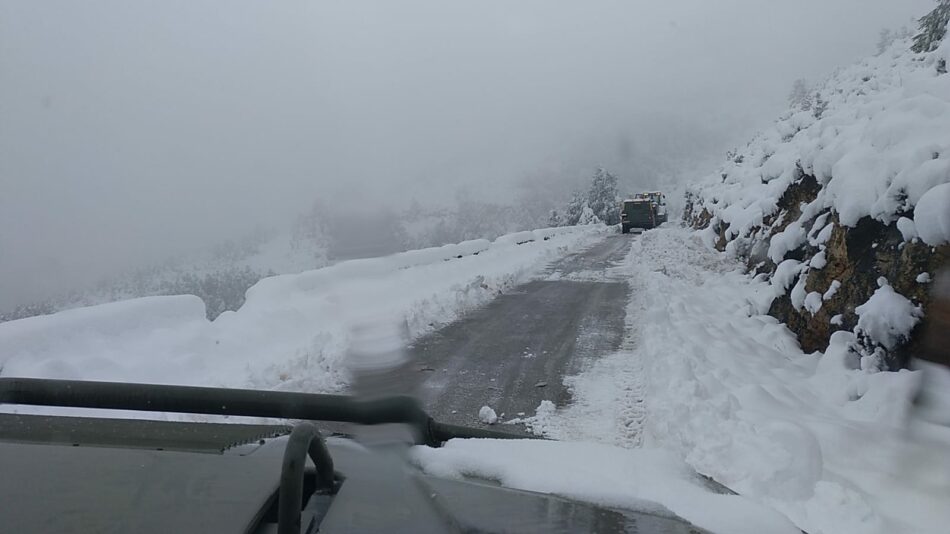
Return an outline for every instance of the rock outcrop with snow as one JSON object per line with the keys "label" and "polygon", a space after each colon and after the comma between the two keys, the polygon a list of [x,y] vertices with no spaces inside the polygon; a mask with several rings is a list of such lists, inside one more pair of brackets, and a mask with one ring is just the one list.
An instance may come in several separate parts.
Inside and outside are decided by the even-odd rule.
{"label": "rock outcrop with snow", "polygon": [[[742,258],[755,273],[769,278],[776,295],[769,313],[787,324],[797,335],[804,351],[825,350],[834,331],[845,330],[862,334],[861,352],[880,355],[885,368],[902,366],[905,354],[913,350],[914,330],[929,306],[929,275],[947,266],[950,258],[950,76],[946,72],[950,39],[931,52],[913,53],[910,39],[898,40],[883,53],[837,72],[822,84],[810,100],[783,115],[771,129],[755,137],[745,149],[733,154],[721,170],[688,187],[685,220],[701,231],[708,243]],[[903,298],[916,314],[894,319],[901,325],[863,328],[860,309],[882,292]]]}

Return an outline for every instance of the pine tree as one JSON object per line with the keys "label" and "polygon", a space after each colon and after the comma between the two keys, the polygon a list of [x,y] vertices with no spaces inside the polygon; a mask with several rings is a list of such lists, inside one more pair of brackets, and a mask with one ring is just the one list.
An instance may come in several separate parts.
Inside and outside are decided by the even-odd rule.
{"label": "pine tree", "polygon": [[877,54],[879,55],[883,53],[895,40],[896,36],[890,29],[885,28],[880,31],[879,35],[879,39],[877,45]]}
{"label": "pine tree", "polygon": [[792,108],[799,109],[803,111],[809,111],[812,107],[811,91],[807,80],[803,79],[798,79],[794,81],[788,99],[789,103]]}
{"label": "pine tree", "polygon": [[563,219],[564,225],[569,226],[573,226],[578,224],[584,211],[584,208],[587,207],[587,200],[581,192],[575,192],[567,205]]}
{"label": "pine tree", "polygon": [[940,44],[946,34],[948,23],[950,20],[950,0],[938,0],[938,6],[932,11],[919,20],[919,27],[920,33],[914,37],[913,51],[919,53],[934,51]]}
{"label": "pine tree", "polygon": [[588,203],[594,214],[598,219],[608,225],[620,224],[620,211],[619,206],[620,200],[617,177],[602,168],[598,168],[592,179],[588,197]]}

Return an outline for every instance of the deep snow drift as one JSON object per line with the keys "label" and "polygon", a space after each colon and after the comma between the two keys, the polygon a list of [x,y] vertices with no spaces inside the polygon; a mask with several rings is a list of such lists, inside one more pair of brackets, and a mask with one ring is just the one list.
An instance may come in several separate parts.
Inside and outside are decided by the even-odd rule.
{"label": "deep snow drift", "polygon": [[[803,354],[790,331],[764,312],[775,293],[769,284],[743,274],[741,264],[706,246],[696,234],[682,228],[667,227],[645,233],[634,243],[624,265],[613,271],[627,273],[632,298],[627,310],[627,339],[623,351],[603,358],[577,376],[567,378],[574,397],[570,406],[560,409],[546,401],[528,422],[531,428],[553,438],[600,443],[559,450],[557,444],[538,446],[551,448],[528,452],[529,445],[473,442],[419,453],[418,461],[429,471],[481,475],[523,488],[560,493],[616,506],[635,505],[636,497],[655,500],[703,526],[723,533],[742,531],[742,524],[716,523],[722,517],[693,517],[662,487],[654,493],[642,486],[663,485],[640,471],[659,461],[653,455],[669,455],[756,501],[781,512],[810,534],[920,532],[944,532],[950,521],[950,428],[921,421],[909,409],[921,372],[883,372],[862,363],[851,347],[856,334],[837,332],[827,353]],[[557,483],[558,476],[550,470],[565,465],[568,459],[603,475],[611,484],[575,490]],[[784,532],[781,520],[770,527],[750,521],[751,532]],[[616,458],[617,475],[602,458]],[[508,456],[519,458],[516,466],[503,467]],[[684,482],[673,468],[666,479]],[[887,316],[881,315],[875,327],[886,328]],[[630,448],[625,455],[610,446]]]}
{"label": "deep snow drift", "polygon": [[370,259],[349,261],[312,271],[263,279],[247,291],[247,302],[236,312],[226,312],[213,321],[207,321],[203,302],[196,296],[149,297],[83,308],[0,324],[0,375],[298,390],[312,392],[338,391],[346,386],[353,368],[363,364],[358,355],[399,357],[399,350],[407,340],[453,320],[461,314],[541,271],[549,262],[591,242],[606,231],[603,227],[570,227],[521,232],[501,237],[493,242],[478,240]]}

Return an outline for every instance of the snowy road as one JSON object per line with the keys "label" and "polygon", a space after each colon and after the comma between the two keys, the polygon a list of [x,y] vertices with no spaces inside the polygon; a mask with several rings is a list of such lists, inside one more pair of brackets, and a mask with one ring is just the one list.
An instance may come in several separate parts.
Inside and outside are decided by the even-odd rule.
{"label": "snowy road", "polygon": [[389,389],[417,396],[436,420],[467,425],[479,425],[478,412],[486,404],[505,419],[533,413],[542,400],[550,400],[560,407],[568,403],[570,395],[562,381],[562,377],[582,371],[586,362],[617,350],[623,338],[625,309],[629,290],[625,281],[610,276],[610,267],[623,260],[633,238],[625,235],[611,235],[585,251],[568,256],[552,265],[542,279],[523,284],[456,322],[419,339],[410,347],[408,364],[385,377]]}

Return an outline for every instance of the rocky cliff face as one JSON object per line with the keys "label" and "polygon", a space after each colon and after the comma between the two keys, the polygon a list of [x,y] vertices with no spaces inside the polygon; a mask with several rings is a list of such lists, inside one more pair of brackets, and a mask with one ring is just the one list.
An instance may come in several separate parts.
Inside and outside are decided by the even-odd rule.
{"label": "rocky cliff face", "polygon": [[[930,286],[937,274],[950,265],[950,245],[931,246],[916,237],[906,240],[896,222],[885,224],[866,216],[850,227],[842,225],[833,209],[802,220],[802,206],[814,201],[820,189],[815,177],[805,175],[790,185],[777,204],[777,211],[763,220],[763,224],[755,229],[753,239],[739,252],[751,273],[771,278],[777,290],[768,313],[783,322],[797,335],[803,351],[825,351],[832,333],[840,330],[853,331],[859,322],[856,308],[867,302],[880,287],[879,280],[883,277],[895,292],[905,297],[926,315],[931,306]],[[919,321],[910,333],[899,337],[897,344],[890,351],[878,340],[865,339],[863,349],[870,352],[880,349],[883,367],[892,369],[904,366],[909,355],[918,351],[923,323]],[[696,198],[688,200],[686,222],[698,229],[709,229],[715,237],[715,247],[724,252],[730,241],[724,224],[717,219],[715,227],[709,227],[714,218],[707,208],[697,209]],[[785,231],[793,221],[801,224],[806,240],[784,254],[782,261],[778,266],[766,255],[772,237]],[[792,268],[799,271],[786,281],[780,280]],[[786,266],[776,273],[782,263]]]}
{"label": "rocky cliff face", "polygon": [[903,366],[909,355],[917,351],[924,318],[931,307],[931,285],[938,273],[950,266],[950,77],[940,67],[950,56],[950,44],[945,43],[931,53],[913,54],[909,42],[898,42],[885,53],[837,73],[820,88],[811,102],[788,112],[770,130],[756,137],[744,150],[731,154],[727,164],[718,172],[687,188],[685,221],[702,232],[711,246],[744,259],[751,274],[769,279],[775,294],[768,311],[796,333],[804,351],[825,351],[832,333],[842,330],[854,333],[854,352],[868,357],[864,364],[890,370]]}

